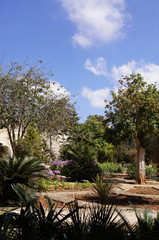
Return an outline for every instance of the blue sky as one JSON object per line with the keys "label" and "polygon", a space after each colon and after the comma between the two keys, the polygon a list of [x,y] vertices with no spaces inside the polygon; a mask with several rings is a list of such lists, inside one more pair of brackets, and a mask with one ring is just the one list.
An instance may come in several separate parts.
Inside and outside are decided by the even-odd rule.
{"label": "blue sky", "polygon": [[159,4],[159,0],[59,0],[0,0],[0,60],[4,62],[15,61],[22,62],[28,55],[33,63],[40,59],[53,68],[54,76],[51,80],[56,81],[64,86],[73,95],[78,95],[74,98],[77,102],[76,106],[82,122],[85,121],[87,117],[92,114],[99,114],[104,115],[104,99],[110,99],[110,90],[116,90],[122,74],[141,73],[148,83],[159,82],[159,13],[158,15]]}

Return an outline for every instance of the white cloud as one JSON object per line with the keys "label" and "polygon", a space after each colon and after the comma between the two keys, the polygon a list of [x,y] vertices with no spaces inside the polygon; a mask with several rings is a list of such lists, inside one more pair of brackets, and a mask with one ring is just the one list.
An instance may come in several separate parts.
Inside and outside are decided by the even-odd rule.
{"label": "white cloud", "polygon": [[64,9],[66,10],[69,18],[77,27],[77,31],[74,35],[72,39],[74,44],[78,44],[83,47],[88,47],[97,43],[108,43],[120,38],[121,38],[125,35],[124,32],[125,20],[128,15],[125,12],[125,0],[60,0]]}
{"label": "white cloud", "polygon": [[[138,61],[132,60],[125,64],[124,64],[120,66],[113,66],[110,72],[105,71],[105,74],[112,77],[114,85],[112,88],[116,93],[118,88],[118,83],[117,81],[123,77],[121,76],[129,75],[133,73],[137,74],[138,73],[139,73],[143,76],[145,81],[149,84],[154,83],[156,82],[159,89],[159,65],[153,63],[142,61],[144,60]],[[89,100],[92,107],[97,107],[104,108],[105,106],[104,100],[109,100],[110,98],[110,89],[105,87],[105,88],[100,89],[96,90],[91,90],[90,88],[84,87],[83,86],[82,92],[82,96],[86,98]],[[86,69],[92,71],[94,74],[99,75],[100,71],[97,67],[98,63],[97,65],[98,60],[94,66],[88,58],[85,64]]]}
{"label": "white cloud", "polygon": [[123,76],[134,73],[136,74],[139,73],[143,76],[145,81],[146,81],[150,84],[151,83],[155,83],[156,81],[159,87],[159,65],[157,65],[153,63],[142,61],[144,60],[136,62],[135,60],[132,60],[126,64],[124,64],[118,67],[116,66],[115,65],[112,69],[112,76],[114,80],[118,80],[121,79],[121,75],[125,75]]}
{"label": "white cloud", "polygon": [[85,63],[84,65],[85,69],[86,69],[94,73],[94,74],[99,76],[100,75],[107,76],[107,64],[104,58],[102,57],[100,57],[97,59],[92,63],[90,59],[88,58]]}
{"label": "white cloud", "polygon": [[56,82],[52,82],[51,80],[50,84],[50,88],[53,93],[55,96],[60,98],[61,97],[67,97],[68,96],[69,97],[71,95],[69,91],[64,88],[65,87],[60,84],[61,83]]}
{"label": "white cloud", "polygon": [[104,99],[105,101],[108,97],[110,92],[111,91],[107,88],[95,90],[92,90],[86,87],[83,87],[82,92],[82,96],[89,99],[90,102],[92,107],[97,107],[104,108],[105,106]]}

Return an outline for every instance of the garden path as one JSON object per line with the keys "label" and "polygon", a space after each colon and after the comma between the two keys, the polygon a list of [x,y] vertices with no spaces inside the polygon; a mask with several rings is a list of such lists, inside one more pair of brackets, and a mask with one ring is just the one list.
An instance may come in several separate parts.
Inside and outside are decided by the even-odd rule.
{"label": "garden path", "polygon": [[[114,187],[112,192],[112,196],[108,199],[108,203],[112,204],[117,207],[128,220],[132,223],[136,222],[135,214],[130,204],[130,202],[137,208],[139,212],[143,211],[144,207],[149,210],[152,216],[155,217],[159,208],[159,182],[155,180],[147,180],[147,185],[138,185],[135,180],[127,179],[125,174],[117,174],[110,179],[114,182]],[[76,198],[80,206],[89,204],[89,205],[94,203],[98,200],[93,194],[92,189],[88,189],[84,190],[70,190],[52,191],[41,193],[41,196],[47,196],[51,199],[60,203],[63,204],[74,201]],[[44,197],[41,197],[41,201],[46,205],[46,198],[44,201]]]}

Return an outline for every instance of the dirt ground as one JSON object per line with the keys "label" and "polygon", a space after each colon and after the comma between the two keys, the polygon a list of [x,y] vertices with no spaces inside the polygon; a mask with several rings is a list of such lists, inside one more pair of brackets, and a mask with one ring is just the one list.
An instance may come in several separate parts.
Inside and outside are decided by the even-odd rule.
{"label": "dirt ground", "polygon": [[[110,178],[114,185],[113,191],[107,202],[108,204],[112,204],[116,206],[124,209],[130,207],[130,203],[132,203],[136,208],[140,209],[159,210],[159,182],[155,180],[151,179],[147,180],[147,184],[143,185],[137,185],[135,180],[131,180],[126,178],[128,177],[124,174],[116,174],[116,175]],[[99,201],[98,197],[94,196],[94,195],[91,189],[86,189],[82,191],[74,189],[75,190],[71,190],[51,191],[43,194],[39,199],[43,205],[47,207],[47,201],[44,195],[47,195],[52,199],[60,203],[60,207],[61,206],[65,203],[72,201],[76,198],[78,201],[82,203],[99,202]]]}

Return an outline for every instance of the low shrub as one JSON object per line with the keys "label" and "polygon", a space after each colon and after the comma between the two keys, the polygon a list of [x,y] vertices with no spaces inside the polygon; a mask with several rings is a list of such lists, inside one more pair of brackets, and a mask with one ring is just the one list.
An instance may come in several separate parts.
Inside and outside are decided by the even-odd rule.
{"label": "low shrub", "polygon": [[156,173],[156,169],[151,166],[147,166],[146,169],[146,175],[147,177],[151,177]]}
{"label": "low shrub", "polygon": [[[135,179],[136,177],[137,170],[137,166],[133,164],[130,164],[127,169],[127,173],[129,178]],[[150,177],[154,176],[157,172],[157,168],[154,166],[148,165],[150,166],[146,166],[145,173],[146,171],[146,176],[149,177]]]}
{"label": "low shrub", "polygon": [[103,174],[108,173],[122,173],[124,172],[124,168],[122,167],[123,166],[113,162],[108,162],[106,163],[98,163],[99,168],[100,167]]}
{"label": "low shrub", "polygon": [[52,179],[48,178],[38,178],[40,179],[36,180],[37,189],[40,191],[49,191],[51,187],[52,183]]}
{"label": "low shrub", "polygon": [[135,179],[136,178],[137,166],[133,164],[130,164],[127,169],[127,173],[129,178]]}

